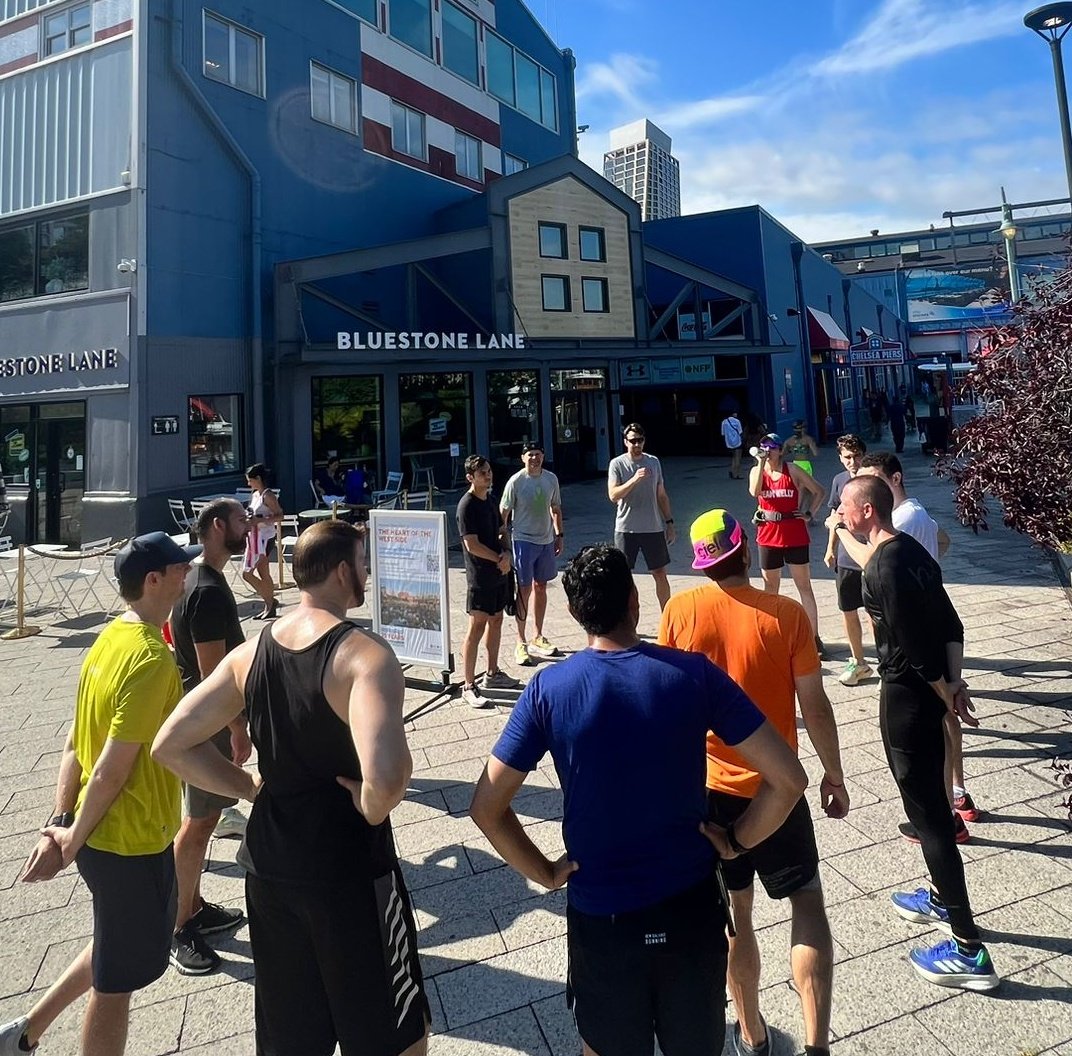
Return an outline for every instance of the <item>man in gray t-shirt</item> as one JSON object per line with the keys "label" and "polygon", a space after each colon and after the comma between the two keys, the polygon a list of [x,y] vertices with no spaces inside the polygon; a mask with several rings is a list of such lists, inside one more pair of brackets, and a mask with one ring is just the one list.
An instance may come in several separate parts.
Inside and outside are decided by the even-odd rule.
{"label": "man in gray t-shirt", "polygon": [[[534,662],[531,654],[556,657],[560,651],[544,636],[543,629],[547,603],[546,584],[557,576],[556,560],[563,547],[563,528],[560,487],[556,475],[543,468],[544,454],[542,443],[534,440],[523,444],[521,460],[524,468],[509,478],[499,503],[504,527],[512,530],[513,561],[517,584],[516,615],[518,642],[515,648],[515,663],[526,667]],[[533,598],[533,613],[536,633],[531,643],[526,641],[526,626],[530,598]]]}
{"label": "man in gray t-shirt", "polygon": [[608,470],[608,497],[617,507],[615,523],[615,546],[624,552],[632,569],[635,565],[637,554],[643,552],[648,570],[654,578],[660,610],[665,606],[671,594],[666,569],[670,561],[668,545],[675,541],[676,534],[668,496],[659,459],[644,452],[645,435],[642,427],[633,422],[622,431],[627,452],[612,460]]}

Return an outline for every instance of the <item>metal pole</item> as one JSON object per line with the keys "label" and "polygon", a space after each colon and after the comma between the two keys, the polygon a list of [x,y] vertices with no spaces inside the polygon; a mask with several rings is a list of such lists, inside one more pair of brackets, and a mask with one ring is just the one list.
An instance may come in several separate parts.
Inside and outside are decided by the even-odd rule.
{"label": "metal pole", "polygon": [[1021,299],[1020,283],[1017,268],[1016,237],[1006,237],[1007,260],[1009,272],[1010,296],[1012,304],[1017,304]]}
{"label": "metal pole", "polygon": [[1061,45],[1064,34],[1050,38],[1050,45],[1053,63],[1055,83],[1062,137],[1067,184],[1070,198],[1072,198],[1072,126],[1070,120],[1066,81],[1064,72]]}

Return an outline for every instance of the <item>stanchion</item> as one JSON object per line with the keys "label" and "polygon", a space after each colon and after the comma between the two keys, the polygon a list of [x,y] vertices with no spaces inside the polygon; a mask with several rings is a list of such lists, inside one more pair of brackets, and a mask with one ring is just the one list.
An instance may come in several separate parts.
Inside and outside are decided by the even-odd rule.
{"label": "stanchion", "polygon": [[25,546],[21,544],[18,548],[18,555],[16,589],[16,627],[4,633],[0,637],[5,640],[16,640],[40,634],[41,627],[25,624],[24,586],[25,576]]}
{"label": "stanchion", "polygon": [[331,510],[332,514],[331,519],[334,520],[338,520],[338,504],[337,500],[333,499],[331,506]]}

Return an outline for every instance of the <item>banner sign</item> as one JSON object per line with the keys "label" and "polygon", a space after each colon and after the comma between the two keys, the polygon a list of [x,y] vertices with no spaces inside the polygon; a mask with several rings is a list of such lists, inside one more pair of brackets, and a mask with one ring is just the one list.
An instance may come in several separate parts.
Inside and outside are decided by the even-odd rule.
{"label": "banner sign", "polygon": [[904,348],[902,342],[885,339],[875,334],[864,341],[849,345],[849,363],[855,367],[898,365],[903,365],[905,361]]}
{"label": "banner sign", "polygon": [[373,630],[389,643],[400,662],[442,671],[450,670],[450,635],[447,566],[447,530],[446,513],[438,511],[374,510],[370,511],[370,529]]}

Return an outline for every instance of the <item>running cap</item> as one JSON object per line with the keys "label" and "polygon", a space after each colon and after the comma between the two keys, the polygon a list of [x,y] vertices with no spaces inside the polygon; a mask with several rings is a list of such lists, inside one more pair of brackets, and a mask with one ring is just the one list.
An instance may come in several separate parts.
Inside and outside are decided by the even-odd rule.
{"label": "running cap", "polygon": [[758,446],[762,449],[769,449],[767,450],[779,449],[784,446],[785,441],[777,433],[767,433],[760,441]]}
{"label": "running cap", "polygon": [[522,447],[522,454],[526,454],[532,451],[544,452],[544,447],[541,441],[533,439],[525,442]]}
{"label": "running cap", "polygon": [[180,546],[162,530],[133,538],[115,554],[114,571],[116,579],[123,583],[140,583],[149,572],[159,572],[171,565],[188,563],[202,553],[203,547],[199,545]]}
{"label": "running cap", "polygon": [[714,509],[702,515],[693,522],[690,528],[690,537],[695,557],[691,567],[696,570],[702,570],[714,566],[740,549],[744,541],[744,536],[740,525],[737,520],[724,509]]}

